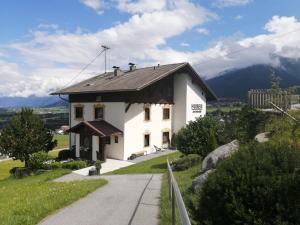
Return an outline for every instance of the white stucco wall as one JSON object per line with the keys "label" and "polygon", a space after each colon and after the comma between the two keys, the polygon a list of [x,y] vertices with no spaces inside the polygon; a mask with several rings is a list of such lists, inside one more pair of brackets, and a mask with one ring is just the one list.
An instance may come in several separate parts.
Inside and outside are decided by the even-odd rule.
{"label": "white stucco wall", "polygon": [[172,116],[173,114],[172,127],[172,133],[175,133],[179,131],[182,127],[186,125],[186,103],[187,83],[187,79],[188,75],[180,73],[181,74],[176,74],[174,77],[174,93],[173,91],[174,97],[174,102]]}
{"label": "white stucco wall", "polygon": [[115,159],[119,159],[123,160],[124,158],[124,150],[123,152],[124,146],[124,140],[123,136],[119,135],[118,136],[118,143],[115,143],[114,137],[112,135],[111,140],[111,144],[107,144],[105,145],[106,151],[106,156],[109,158]]}
{"label": "white stucco wall", "polygon": [[[172,132],[175,133],[179,131],[183,127],[190,121],[194,121],[197,117],[201,117],[205,116],[206,112],[206,100],[205,95],[200,86],[195,83],[193,83],[191,77],[187,74],[182,73],[174,75],[174,99],[173,114],[173,118],[172,125],[173,123],[173,128]],[[202,105],[202,111],[192,109],[192,105]]]}
{"label": "white stucco wall", "polygon": [[[132,104],[129,109],[125,115],[124,140],[124,159],[126,159],[133,153],[141,151],[147,151],[147,153],[154,152],[154,145],[161,147],[162,145],[162,131],[169,131],[171,136],[172,107],[172,105],[167,105],[153,104],[149,105],[150,107],[150,120],[145,122],[144,117],[144,104]],[[170,119],[166,120],[163,120],[163,107],[170,107]],[[144,134],[150,134],[150,147],[144,147]]]}
{"label": "white stucco wall", "polygon": [[[203,91],[199,85],[195,83],[193,83],[190,77],[188,77],[187,81],[187,85],[186,104],[186,124],[187,122],[196,120],[196,118],[200,117],[204,117],[206,113],[206,99],[205,95]],[[195,107],[199,107],[197,106],[201,106],[201,110],[195,109]]]}

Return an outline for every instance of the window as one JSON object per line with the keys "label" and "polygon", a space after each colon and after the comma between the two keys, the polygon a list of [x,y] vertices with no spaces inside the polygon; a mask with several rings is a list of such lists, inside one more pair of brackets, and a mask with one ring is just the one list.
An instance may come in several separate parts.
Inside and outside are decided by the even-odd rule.
{"label": "window", "polygon": [[170,143],[169,134],[169,132],[163,132],[163,144],[165,144]]}
{"label": "window", "polygon": [[118,143],[118,136],[114,136],[114,142],[117,143]]}
{"label": "window", "polygon": [[150,134],[145,134],[144,137],[144,147],[146,147],[150,146]]}
{"label": "window", "polygon": [[151,108],[147,107],[143,110],[145,110],[145,119],[144,117],[145,121],[149,121],[150,119],[150,109]]}
{"label": "window", "polygon": [[105,144],[111,144],[111,137],[109,136],[107,137],[105,137]]}
{"label": "window", "polygon": [[75,106],[75,119],[83,119],[83,106]]}
{"label": "window", "polygon": [[170,118],[170,109],[168,108],[163,108],[163,119],[166,120]]}
{"label": "window", "polygon": [[95,119],[98,120],[103,120],[104,118],[104,107],[98,107],[100,106],[96,107],[95,108]]}

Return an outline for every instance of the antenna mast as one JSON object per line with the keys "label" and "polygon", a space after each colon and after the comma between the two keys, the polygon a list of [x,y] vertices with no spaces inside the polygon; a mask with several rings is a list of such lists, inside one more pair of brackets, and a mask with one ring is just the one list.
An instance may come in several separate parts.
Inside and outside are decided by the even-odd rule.
{"label": "antenna mast", "polygon": [[110,49],[108,46],[102,45],[101,46],[103,49],[104,53],[105,67],[105,74],[106,72],[106,51]]}

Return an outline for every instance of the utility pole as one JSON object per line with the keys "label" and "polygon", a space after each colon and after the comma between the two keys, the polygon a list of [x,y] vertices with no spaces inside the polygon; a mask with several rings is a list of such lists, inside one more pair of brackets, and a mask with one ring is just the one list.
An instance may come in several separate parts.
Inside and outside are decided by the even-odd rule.
{"label": "utility pole", "polygon": [[106,72],[106,51],[110,49],[108,46],[102,45],[100,46],[103,48],[104,52],[105,68],[105,74]]}

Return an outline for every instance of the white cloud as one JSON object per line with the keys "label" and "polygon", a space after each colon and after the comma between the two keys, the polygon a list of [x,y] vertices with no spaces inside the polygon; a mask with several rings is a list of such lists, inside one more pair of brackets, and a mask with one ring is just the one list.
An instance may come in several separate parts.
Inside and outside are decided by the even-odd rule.
{"label": "white cloud", "polygon": [[237,15],[233,18],[236,20],[240,20],[243,19],[243,16],[241,15]]}
{"label": "white cloud", "polygon": [[127,12],[130,13],[144,13],[162,10],[167,8],[167,0],[141,0],[137,1],[127,0],[117,0],[117,8],[121,11]]}
{"label": "white cloud", "polygon": [[197,28],[196,31],[201,34],[208,35],[209,34],[209,30],[205,28]]}
{"label": "white cloud", "polygon": [[[0,95],[27,96],[34,94],[39,96],[46,95],[51,91],[66,85],[79,70],[95,56],[101,44],[105,44],[112,48],[107,52],[108,68],[114,65],[125,66],[130,60],[141,66],[160,63],[162,64],[186,61],[191,62],[200,74],[207,77],[212,77],[225,70],[244,67],[260,63],[278,66],[279,62],[276,55],[285,57],[300,58],[300,22],[294,17],[283,17],[275,16],[268,21],[265,26],[266,34],[249,37],[228,38],[220,40],[206,50],[180,51],[167,46],[168,39],[182,34],[187,31],[202,26],[205,22],[218,18],[215,14],[200,6],[188,1],[174,0],[171,7],[144,13],[132,15],[128,21],[97,32],[91,33],[84,31],[67,32],[59,29],[45,29],[32,32],[30,36],[6,46],[4,53],[5,57],[0,58],[0,72],[1,76]],[[102,72],[104,68],[102,56],[78,78],[74,82],[90,77],[96,72]],[[20,60],[16,61],[16,54]],[[298,32],[291,32],[298,29]],[[285,32],[290,32],[287,36]]]}
{"label": "white cloud", "polygon": [[237,6],[243,6],[248,4],[253,1],[251,0],[216,0],[213,4],[213,6],[220,8],[230,7]]}
{"label": "white cloud", "polygon": [[[17,80],[13,79],[9,82],[19,85],[20,91],[16,91],[11,94],[22,96],[27,96],[35,92],[38,95],[46,94],[51,90],[62,86],[84,66],[88,62],[95,56],[101,44],[105,44],[111,47],[107,55],[109,68],[113,65],[127,65],[128,61],[133,61],[142,65],[153,62],[160,62],[161,56],[157,55],[161,46],[165,46],[167,52],[167,39],[181,34],[210,20],[217,18],[215,14],[204,8],[187,0],[180,0],[173,1],[169,0],[170,6],[161,10],[152,11],[133,15],[128,21],[94,33],[81,32],[68,32],[58,29],[53,30],[51,25],[49,32],[46,28],[41,30],[33,31],[30,36],[24,40],[14,42],[7,46],[8,49],[16,51],[30,70],[21,72],[27,75]],[[103,72],[103,58],[99,58],[94,63],[78,80],[89,77],[94,71]],[[4,87],[0,90],[0,95],[11,93],[8,89]],[[24,87],[25,77],[28,81]],[[180,53],[174,55],[180,55]]]}
{"label": "white cloud", "polygon": [[103,13],[104,3],[102,0],[80,0],[82,3],[88,7],[92,8],[94,10],[99,14],[102,14]]}
{"label": "white cloud", "polygon": [[183,47],[189,47],[191,45],[189,43],[183,42],[179,44]]}

